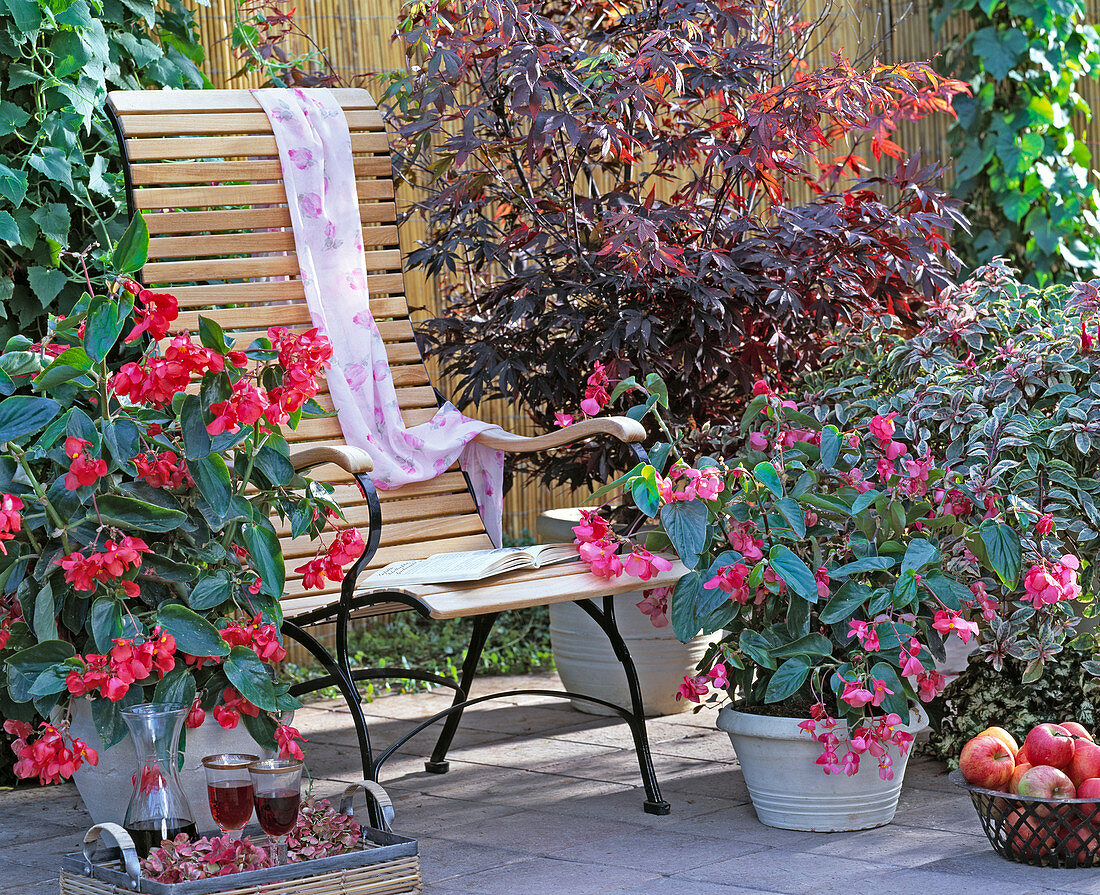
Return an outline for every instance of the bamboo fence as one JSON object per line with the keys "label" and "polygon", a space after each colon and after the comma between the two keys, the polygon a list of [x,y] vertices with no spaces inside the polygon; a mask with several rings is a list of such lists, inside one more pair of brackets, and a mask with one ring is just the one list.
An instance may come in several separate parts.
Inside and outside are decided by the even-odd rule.
{"label": "bamboo fence", "polygon": [[[929,0],[838,0],[827,8],[828,0],[806,0],[802,18],[811,19],[820,13],[827,17],[828,37],[824,49],[854,57],[880,40],[874,54],[883,61],[923,61],[943,53],[943,39],[937,39],[929,25]],[[326,53],[336,70],[345,76],[398,69],[405,63],[400,44],[392,42],[402,0],[298,0],[295,20]],[[240,65],[233,57],[228,37],[234,18],[234,0],[209,0],[209,5],[194,5],[207,57],[204,70],[215,86],[258,86],[258,77],[234,77]],[[505,501],[505,530],[515,537],[534,529],[538,513],[548,508],[577,505],[584,497],[566,489],[547,490],[535,481],[525,482],[518,477]],[[919,149],[927,160],[947,160],[945,134],[951,119],[943,114],[919,122],[902,125],[899,142],[910,151]],[[488,402],[479,409],[479,416],[519,433],[532,434],[529,421],[514,407],[500,400]],[[411,306],[418,308],[421,319],[438,314],[442,308],[430,284],[416,273],[407,274],[407,292]],[[1087,126],[1086,139],[1095,155],[1100,141],[1100,115]],[[407,254],[419,235],[416,224],[402,228],[403,249]],[[1100,99],[1100,82],[1088,81],[1083,91],[1091,106]],[[1100,0],[1088,0],[1090,22],[1098,20]],[[949,38],[962,34],[966,26],[955,22],[949,31]],[[439,386],[446,395],[448,391],[445,380]]]}

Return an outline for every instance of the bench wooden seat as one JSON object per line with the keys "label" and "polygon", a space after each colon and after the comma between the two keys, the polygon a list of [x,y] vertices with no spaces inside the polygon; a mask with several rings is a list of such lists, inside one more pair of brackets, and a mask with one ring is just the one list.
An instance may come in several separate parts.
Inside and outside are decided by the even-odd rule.
{"label": "bench wooden seat", "polygon": [[[435,479],[379,492],[369,478],[371,463],[365,452],[345,444],[337,418],[304,419],[296,430],[285,432],[295,466],[332,487],[349,524],[361,528],[368,548],[341,583],[307,591],[296,568],[313,556],[318,545],[308,537],[292,537],[288,523],[276,523],[286,567],[286,591],[281,602],[285,633],[309,648],[329,673],[294,689],[299,693],[334,684],[340,687],[356,724],[367,779],[376,779],[380,764],[373,756],[355,682],[387,676],[429,680],[452,686],[457,695],[427,769],[445,772],[446,755],[492,622],[501,611],[575,600],[608,635],[631,684],[632,706],[617,709],[630,725],[638,751],[648,812],[666,813],[649,757],[641,700],[633,664],[616,628],[610,595],[639,589],[637,580],[602,581],[579,563],[498,577],[475,585],[372,590],[361,576],[394,561],[492,546],[463,473],[456,465]],[[181,311],[176,329],[197,331],[200,316],[216,321],[237,345],[246,345],[275,325],[303,332],[312,326],[304,297],[278,153],[269,120],[248,90],[110,92],[107,107],[119,137],[130,209],[142,212],[150,231],[149,259],[139,275],[145,286],[176,295]],[[421,357],[406,301],[390,152],[382,117],[368,92],[356,89],[331,90],[345,112],[351,134],[371,310],[385,343],[403,420],[409,427],[433,418],[440,400]],[[447,682],[427,672],[352,668],[346,636],[351,618],[411,609],[436,619],[476,616],[460,682]],[[545,450],[601,434],[636,444],[646,437],[640,423],[624,418],[589,420],[533,439],[497,430],[483,433],[478,440],[506,452]],[[336,622],[335,658],[306,629],[312,624]],[[645,586],[671,585],[684,572],[680,566]],[[334,406],[325,386],[316,400],[328,411]]]}

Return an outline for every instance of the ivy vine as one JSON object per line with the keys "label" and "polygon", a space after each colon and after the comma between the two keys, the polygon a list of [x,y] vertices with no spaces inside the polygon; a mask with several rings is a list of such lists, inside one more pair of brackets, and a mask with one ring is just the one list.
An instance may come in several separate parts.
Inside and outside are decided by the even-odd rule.
{"label": "ivy vine", "polygon": [[107,91],[150,86],[201,87],[209,84],[197,67],[204,57],[192,11],[176,0],[0,0],[0,271],[0,339],[18,332],[33,335],[40,330],[47,311],[66,311],[83,291],[84,276],[69,251],[77,252],[96,242],[104,250],[123,232],[121,174],[116,140],[104,112]]}
{"label": "ivy vine", "polygon": [[1085,22],[1084,0],[936,0],[932,25],[938,35],[947,21],[965,15],[971,29],[947,57],[949,70],[972,85],[973,96],[954,99],[958,119],[947,135],[956,164],[954,193],[967,202],[972,229],[969,238],[956,232],[954,246],[964,261],[973,268],[1003,254],[1035,284],[1093,278],[1100,272],[1100,195],[1093,177],[1091,153],[1079,130],[1092,115],[1078,88],[1081,81],[1100,72],[1100,39],[1095,28]]}

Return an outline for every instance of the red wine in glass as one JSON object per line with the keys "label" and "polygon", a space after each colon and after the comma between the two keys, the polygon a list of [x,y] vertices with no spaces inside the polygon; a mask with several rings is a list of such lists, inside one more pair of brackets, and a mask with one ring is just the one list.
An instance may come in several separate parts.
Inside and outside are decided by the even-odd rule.
{"label": "red wine in glass", "polygon": [[269,793],[255,794],[255,805],[258,822],[265,833],[271,836],[283,836],[293,829],[298,817],[300,800],[300,790],[277,790]]}
{"label": "red wine in glass", "polygon": [[253,808],[253,789],[250,782],[208,785],[208,798],[213,819],[222,830],[240,830],[246,825],[251,817]]}

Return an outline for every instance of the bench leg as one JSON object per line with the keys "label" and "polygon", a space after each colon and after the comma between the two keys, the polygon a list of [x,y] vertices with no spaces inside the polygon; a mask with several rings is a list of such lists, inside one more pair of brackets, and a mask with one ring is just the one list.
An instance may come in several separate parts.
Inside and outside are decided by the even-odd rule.
{"label": "bench leg", "polygon": [[283,632],[307,649],[320,663],[328,674],[324,677],[302,683],[291,688],[293,695],[308,692],[335,684],[339,688],[352,717],[360,750],[364,779],[373,780],[375,771],[371,744],[365,718],[362,710],[360,694],[354,682],[343,670],[324,647],[301,627],[290,621],[283,620]]}
{"label": "bench leg", "polygon": [[[458,687],[452,705],[456,706],[466,701],[480,662],[485,643],[499,614],[476,615],[470,642],[464,660]],[[443,774],[449,770],[449,763],[445,758],[461,719],[462,712],[460,708],[448,715],[430,759],[425,764],[425,770],[430,773]]]}
{"label": "bench leg", "polygon": [[662,798],[652,761],[645,724],[645,717],[641,691],[636,669],[627,647],[618,629],[615,618],[613,597],[603,597],[603,607],[602,612],[591,599],[575,601],[600,627],[608,638],[614,652],[625,672],[631,701],[630,717],[625,718],[633,737],[646,797],[644,809],[647,813],[658,815],[670,814],[670,804]]}

